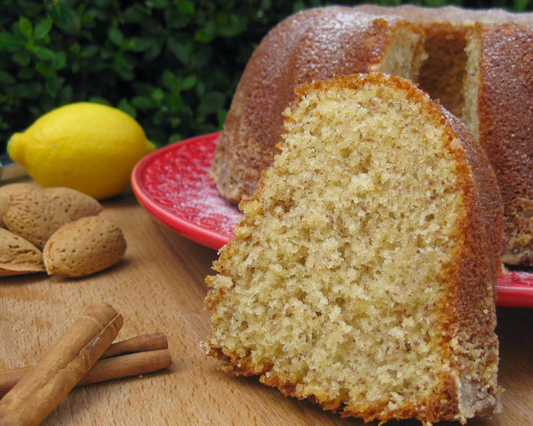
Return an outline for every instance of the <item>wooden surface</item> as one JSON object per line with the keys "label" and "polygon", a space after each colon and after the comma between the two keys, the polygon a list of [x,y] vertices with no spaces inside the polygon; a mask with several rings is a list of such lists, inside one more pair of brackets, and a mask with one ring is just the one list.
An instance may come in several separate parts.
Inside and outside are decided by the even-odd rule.
{"label": "wooden surface", "polygon": [[[173,368],[159,373],[77,388],[56,408],[43,424],[48,426],[109,425],[364,425],[359,419],[342,419],[309,403],[283,397],[279,391],[259,384],[256,378],[231,378],[216,369],[216,361],[205,357],[199,348],[199,342],[208,335],[209,317],[202,305],[207,291],[204,280],[217,253],[184,238],[156,222],[130,194],[105,203],[102,216],[115,221],[121,226],[128,242],[128,249],[123,261],[107,271],[80,279],[67,279],[40,275],[0,278],[0,370],[35,364],[46,349],[52,346],[92,301],[102,300],[112,304],[124,317],[124,325],[119,335],[119,340],[146,333],[163,332],[167,334],[174,363]],[[491,419],[470,421],[469,425],[533,426],[533,309],[498,308],[501,355],[499,382],[506,390],[502,397],[503,411]],[[415,425],[419,422],[391,422],[398,426]]]}

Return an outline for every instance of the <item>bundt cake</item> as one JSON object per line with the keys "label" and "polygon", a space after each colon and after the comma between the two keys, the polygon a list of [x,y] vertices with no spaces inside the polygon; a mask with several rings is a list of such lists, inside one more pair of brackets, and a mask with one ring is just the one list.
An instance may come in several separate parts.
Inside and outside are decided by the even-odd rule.
{"label": "bundt cake", "polygon": [[308,9],[284,20],[267,35],[251,57],[238,86],[216,151],[211,173],[219,190],[225,198],[237,203],[243,195],[251,195],[263,169],[270,165],[275,153],[274,145],[280,141],[283,125],[283,111],[294,97],[294,88],[301,83],[343,75],[373,71],[380,71],[412,79],[416,78],[423,56],[421,31],[399,17],[380,17],[358,13],[348,7],[332,6],[334,7]]}
{"label": "bundt cake", "polygon": [[[330,41],[342,39],[344,30],[338,25],[330,25],[327,32],[322,33],[322,24],[341,19],[349,26],[347,16],[369,23],[376,19],[403,19],[402,26],[410,25],[409,32],[423,32],[423,52],[411,42],[408,49],[401,48],[395,57],[403,57],[405,63],[414,63],[411,73],[398,73],[394,68],[407,68],[382,66],[379,70],[418,81],[422,89],[470,126],[486,150],[495,169],[504,197],[506,223],[504,235],[504,250],[502,260],[509,265],[533,266],[533,178],[529,159],[532,155],[533,135],[528,129],[533,120],[533,110],[530,81],[533,77],[533,43],[529,42],[533,15],[511,13],[495,9],[474,11],[455,7],[425,8],[408,5],[393,7],[363,5],[352,8],[336,7],[307,10],[284,21],[265,38],[250,61],[238,88],[216,151],[212,174],[222,195],[234,202],[252,194],[263,169],[271,163],[282,132],[281,113],[292,98],[291,91],[300,83],[332,76],[327,73],[319,75],[297,71],[323,67],[321,56],[313,52],[322,44],[326,46],[334,45],[332,58],[342,62],[345,44]],[[367,42],[379,47],[388,55],[399,46],[405,46],[403,42],[375,43],[374,35],[360,35],[368,40],[348,46],[351,55],[362,57],[362,63],[367,64],[366,52],[360,53]],[[314,43],[311,52],[301,48],[302,41]],[[363,72],[377,70],[372,66],[364,66],[352,72]],[[331,70],[336,76],[351,72],[347,67],[344,71]],[[272,60],[274,56],[283,55],[283,60]],[[497,92],[501,93],[497,100],[490,97]],[[474,92],[479,95],[475,102],[471,100]],[[479,70],[473,78],[472,66]],[[358,33],[359,29],[353,25],[351,31]],[[503,38],[496,43],[498,33]],[[289,31],[291,24],[298,28]],[[468,106],[464,97],[469,95]]]}
{"label": "bundt cake", "polygon": [[221,359],[224,372],[237,375],[259,375],[261,383],[279,388],[284,395],[312,401],[341,415],[382,420],[414,418],[426,422],[465,419],[492,414],[499,408],[497,378],[498,343],[495,331],[494,285],[500,268],[503,211],[496,180],[485,153],[465,125],[407,80],[377,72],[319,81],[298,87],[294,103],[285,113],[285,132],[273,165],[267,169],[254,195],[241,203],[244,215],[229,243],[222,248],[214,269],[219,273],[206,279],[210,288],[205,305],[211,313],[211,333],[202,344],[205,354]]}

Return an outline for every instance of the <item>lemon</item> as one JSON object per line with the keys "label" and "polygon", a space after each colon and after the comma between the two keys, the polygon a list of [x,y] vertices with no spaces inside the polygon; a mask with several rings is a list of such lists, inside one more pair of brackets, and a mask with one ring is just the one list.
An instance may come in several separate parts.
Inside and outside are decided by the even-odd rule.
{"label": "lemon", "polygon": [[7,145],[7,152],[12,160],[22,165],[33,179],[44,187],[68,187],[80,191],[97,199],[105,199],[121,193],[129,186],[132,169],[141,158],[155,149],[155,145],[148,141],[142,128],[133,118],[118,109],[98,104],[81,102],[68,105],[58,108],[42,116],[24,132],[14,134]]}

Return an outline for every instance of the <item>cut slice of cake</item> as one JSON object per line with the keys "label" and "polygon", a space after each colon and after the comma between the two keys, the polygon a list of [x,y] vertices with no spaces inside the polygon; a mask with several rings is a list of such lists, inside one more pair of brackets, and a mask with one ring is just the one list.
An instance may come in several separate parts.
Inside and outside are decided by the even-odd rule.
{"label": "cut slice of cake", "polygon": [[205,303],[211,312],[212,332],[202,345],[207,355],[223,360],[222,370],[237,375],[260,375],[261,383],[279,388],[285,395],[308,399],[342,415],[382,420],[414,418],[426,422],[458,420],[493,414],[497,408],[499,390],[497,384],[498,341],[495,332],[494,286],[501,264],[502,205],[496,181],[485,154],[465,126],[406,79],[375,73],[315,82],[297,89],[297,99],[285,113],[285,135],[273,164],[265,173],[255,195],[241,206],[245,215],[235,231],[235,237],[223,248],[214,267],[218,274],[206,280],[211,289]]}

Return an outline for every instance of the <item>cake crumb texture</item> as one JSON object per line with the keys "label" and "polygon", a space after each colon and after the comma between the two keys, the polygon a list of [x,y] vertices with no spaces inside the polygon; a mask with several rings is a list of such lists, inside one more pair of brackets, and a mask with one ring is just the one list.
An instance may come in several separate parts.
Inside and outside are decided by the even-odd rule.
{"label": "cake crumb texture", "polygon": [[494,413],[498,406],[497,366],[498,344],[495,329],[494,285],[501,263],[502,205],[496,182],[486,156],[465,126],[405,79],[372,73],[315,82],[298,88],[295,102],[285,112],[285,134],[272,167],[266,170],[254,196],[240,205],[245,215],[214,266],[217,274],[206,279],[211,288],[205,303],[211,313],[212,333],[202,344],[206,354],[222,359],[225,372],[240,375],[260,375],[261,383],[279,388],[285,395],[310,400],[342,415],[382,420],[414,418],[426,422],[460,420]]}

